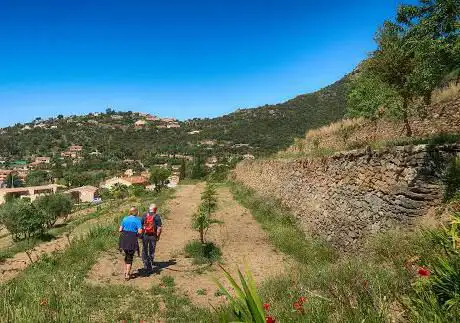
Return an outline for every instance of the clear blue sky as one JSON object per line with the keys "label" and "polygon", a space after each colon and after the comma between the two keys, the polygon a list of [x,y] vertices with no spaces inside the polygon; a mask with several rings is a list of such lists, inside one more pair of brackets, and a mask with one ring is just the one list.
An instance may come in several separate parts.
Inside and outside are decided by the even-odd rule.
{"label": "clear blue sky", "polygon": [[378,25],[394,15],[399,0],[297,0],[232,0],[186,1],[164,0],[159,1],[113,0],[66,0],[46,1],[1,0],[0,19],[0,126],[29,121],[36,117],[45,117],[103,111],[109,106],[117,110],[133,110],[180,118],[215,116],[231,112],[236,109],[281,102],[297,95],[316,90],[333,82],[352,70],[374,47],[373,36]]}

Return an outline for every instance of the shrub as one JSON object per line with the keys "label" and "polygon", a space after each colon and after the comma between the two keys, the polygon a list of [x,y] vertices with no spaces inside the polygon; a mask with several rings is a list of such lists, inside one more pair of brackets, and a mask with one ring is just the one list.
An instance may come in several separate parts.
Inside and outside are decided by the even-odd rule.
{"label": "shrub", "polygon": [[213,263],[218,261],[221,259],[222,253],[220,249],[211,242],[203,244],[199,241],[190,241],[185,247],[185,251],[188,257],[193,258],[193,263],[198,264]]}
{"label": "shrub", "polygon": [[454,214],[449,228],[430,232],[431,238],[436,244],[442,247],[433,257],[424,258],[420,260],[425,266],[419,267],[418,272],[419,277],[414,284],[414,290],[407,301],[408,307],[412,315],[419,320],[430,321],[457,321],[460,313],[460,253],[459,249],[460,225],[460,214]]}
{"label": "shrub", "polygon": [[34,202],[34,206],[39,210],[43,211],[45,217],[45,221],[47,228],[51,228],[56,222],[58,218],[62,217],[66,222],[68,215],[72,212],[73,203],[71,199],[68,195],[60,194],[50,194],[37,198]]}
{"label": "shrub", "polygon": [[37,234],[43,234],[46,228],[47,216],[42,210],[36,208],[34,205],[27,201],[20,199],[16,199],[4,204],[0,209],[0,221],[7,229],[11,234],[14,240],[18,240],[30,237]]}
{"label": "shrub", "polygon": [[444,177],[445,191],[444,195],[444,199],[447,200],[451,199],[460,189],[460,158],[455,158],[450,164],[448,168]]}
{"label": "shrub", "polygon": [[200,240],[202,244],[205,244],[205,236],[207,231],[212,224],[221,223],[221,221],[212,218],[212,213],[216,212],[217,206],[217,193],[214,185],[208,182],[205,189],[201,195],[201,203],[196,214],[192,217],[192,227],[200,233]]}

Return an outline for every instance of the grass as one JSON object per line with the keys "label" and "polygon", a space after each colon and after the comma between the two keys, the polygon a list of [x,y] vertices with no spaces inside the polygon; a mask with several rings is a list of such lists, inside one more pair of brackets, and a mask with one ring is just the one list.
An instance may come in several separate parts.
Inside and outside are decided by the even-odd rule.
{"label": "grass", "polygon": [[222,253],[220,249],[211,242],[203,244],[199,241],[190,241],[184,248],[185,252],[188,257],[193,258],[193,264],[211,264],[217,262],[221,260]]}
{"label": "grass", "polygon": [[432,96],[432,101],[435,103],[441,103],[446,102],[455,98],[460,92],[460,83],[455,81],[450,83],[445,87],[435,91]]}
{"label": "grass", "polygon": [[[86,283],[85,278],[88,272],[96,262],[100,254],[114,249],[117,244],[118,236],[115,223],[110,226],[94,226],[85,237],[74,240],[70,246],[62,252],[44,256],[21,273],[14,279],[0,286],[0,321],[11,322],[86,322],[90,321],[111,322],[150,320],[154,317],[164,317],[168,322],[215,321],[215,314],[210,311],[193,306],[187,298],[176,295],[174,288],[174,279],[169,276],[163,277],[162,283],[165,287],[157,286],[147,291],[138,290],[125,285],[115,286],[96,286]],[[158,196],[136,201],[140,204],[147,204],[153,202],[160,206],[172,195],[172,191],[165,191]],[[110,214],[118,222],[119,215]],[[150,306],[138,306],[147,302]],[[161,304],[167,308],[162,311]]]}
{"label": "grass", "polygon": [[230,187],[232,194],[237,201],[250,210],[252,214],[268,234],[271,241],[278,249],[285,253],[290,255],[300,263],[305,264],[328,262],[337,258],[335,251],[323,241],[306,236],[299,228],[297,222],[293,216],[276,201],[268,201],[267,199],[257,196],[254,191],[234,182],[230,182]]}
{"label": "grass", "polygon": [[[442,250],[429,238],[429,233],[424,231],[408,232],[395,231],[379,234],[369,239],[360,253],[348,254],[335,252],[322,243],[304,235],[298,228],[295,219],[277,203],[263,198],[237,183],[231,183],[231,188],[235,198],[248,208],[268,234],[273,244],[297,261],[286,273],[264,282],[259,289],[264,302],[271,305],[269,314],[281,322],[374,322],[405,321],[422,322],[408,305],[407,299],[413,297],[413,284],[419,281],[413,267],[428,263],[439,256]],[[295,303],[303,296],[307,300],[294,308]],[[419,259],[409,266],[410,259]]]}

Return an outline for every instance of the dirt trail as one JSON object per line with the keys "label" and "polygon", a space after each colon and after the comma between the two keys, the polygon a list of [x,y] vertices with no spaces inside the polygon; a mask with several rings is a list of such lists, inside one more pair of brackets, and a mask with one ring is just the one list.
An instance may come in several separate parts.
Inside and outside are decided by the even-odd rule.
{"label": "dirt trail", "polygon": [[[68,247],[69,241],[87,234],[94,225],[110,223],[113,219],[113,215],[111,213],[107,213],[97,218],[89,220],[79,225],[72,230],[72,231],[68,238],[65,233],[61,234],[55,239],[51,241],[42,243],[36,246],[30,251],[30,255],[33,261],[38,260],[42,255],[51,253],[62,250]],[[22,271],[28,267],[31,263],[30,259],[26,252],[19,252],[11,258],[6,259],[4,262],[0,263],[0,284],[10,280],[17,276]],[[76,218],[80,216],[84,216],[94,211],[94,207],[89,209],[86,209],[76,212],[69,217],[71,218]],[[126,205],[123,205],[114,210],[115,213],[126,208]]]}
{"label": "dirt trail", "polygon": [[[123,256],[112,252],[104,255],[88,274],[87,281],[94,284],[126,284],[143,289],[148,289],[161,283],[161,277],[170,276],[174,277],[177,288],[191,299],[195,304],[204,306],[221,304],[224,300],[223,296],[215,296],[217,288],[211,277],[216,277],[223,281],[221,270],[215,265],[200,273],[196,270],[202,266],[193,265],[192,260],[184,256],[183,249],[188,242],[198,238],[198,233],[191,229],[191,218],[200,202],[200,194],[203,189],[203,184],[195,185],[179,186],[175,199],[168,202],[169,215],[163,224],[164,232],[158,245],[155,260],[160,267],[155,274],[148,277],[139,276],[127,282],[123,281]],[[218,198],[219,208],[215,216],[219,220],[223,221],[223,225],[216,225],[209,230],[208,240],[217,244],[222,249],[224,266],[234,273],[237,266],[241,266],[246,262],[251,269],[256,281],[260,282],[270,276],[279,274],[286,269],[286,257],[272,247],[265,233],[252,216],[249,211],[235,202],[228,188],[224,187],[218,189]],[[142,267],[142,260],[136,257],[133,267],[133,274]]]}

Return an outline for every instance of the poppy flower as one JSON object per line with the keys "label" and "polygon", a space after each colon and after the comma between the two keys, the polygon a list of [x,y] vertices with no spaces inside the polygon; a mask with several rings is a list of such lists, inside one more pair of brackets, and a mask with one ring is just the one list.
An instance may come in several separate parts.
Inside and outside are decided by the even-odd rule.
{"label": "poppy flower", "polygon": [[270,316],[266,316],[266,323],[274,323],[277,321],[272,317]]}
{"label": "poppy flower", "polygon": [[265,310],[265,311],[269,311],[270,309],[270,304],[266,303],[264,303],[263,306]]}
{"label": "poppy flower", "polygon": [[302,296],[298,298],[297,302],[302,305],[303,304],[305,303],[307,299],[305,298],[307,297]]}
{"label": "poppy flower", "polygon": [[430,273],[429,269],[428,269],[424,267],[420,267],[418,270],[418,275],[422,277],[429,277],[430,275]]}
{"label": "poppy flower", "polygon": [[366,280],[364,282],[364,287],[367,288],[368,288],[369,282],[370,281]]}
{"label": "poppy flower", "polygon": [[303,307],[303,303],[302,303],[298,301],[296,302],[294,302],[293,305],[294,309],[299,313],[304,314],[304,312],[305,312]]}

